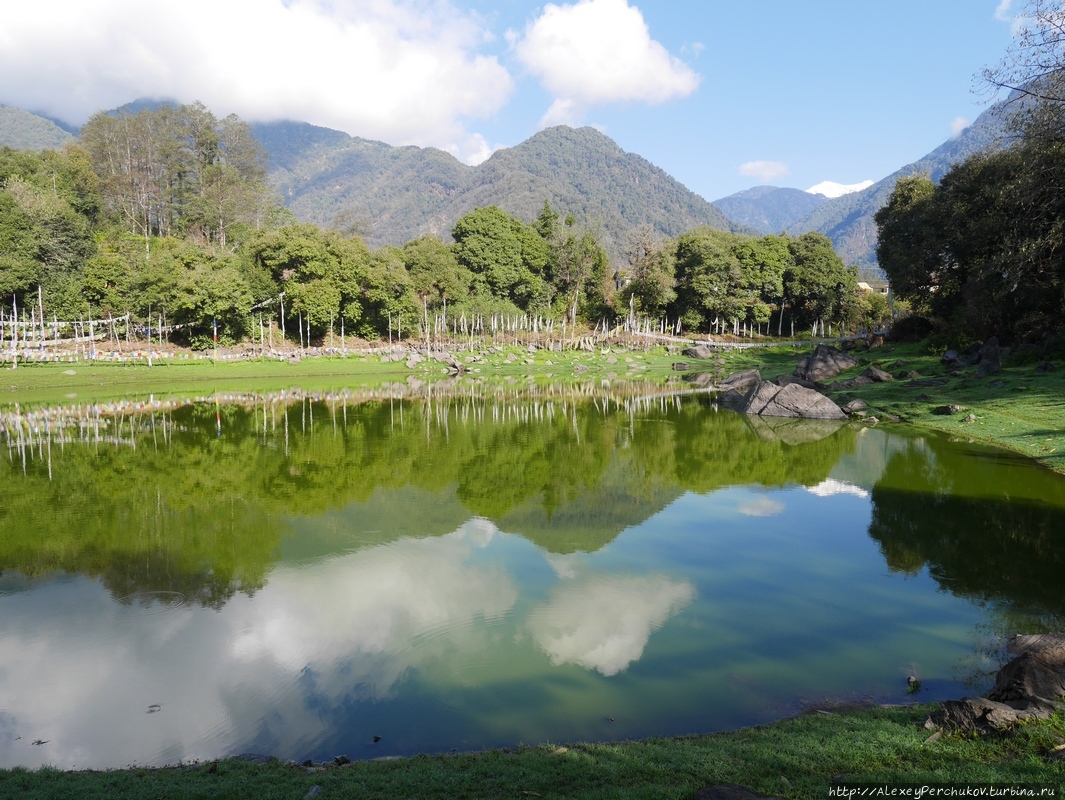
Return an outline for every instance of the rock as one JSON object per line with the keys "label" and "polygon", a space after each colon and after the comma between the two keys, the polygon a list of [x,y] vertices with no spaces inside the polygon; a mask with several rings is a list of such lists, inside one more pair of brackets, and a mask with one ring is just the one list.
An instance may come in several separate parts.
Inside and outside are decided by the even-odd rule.
{"label": "rock", "polygon": [[894,377],[889,373],[876,367],[871,366],[861,373],[860,377],[866,377],[875,382],[880,382],[893,381]]}
{"label": "rock", "polygon": [[746,416],[745,420],[752,430],[762,441],[779,442],[793,446],[819,441],[836,433],[845,424],[838,420],[824,420],[792,419],[777,417]]}
{"label": "rock", "polygon": [[795,384],[780,387],[775,384],[763,381],[749,391],[742,413],[764,416],[810,419],[845,420],[847,415],[834,402],[820,393]]}
{"label": "rock", "polygon": [[690,358],[701,359],[709,359],[713,357],[713,351],[709,346],[702,344],[688,348],[683,351],[683,355]]}
{"label": "rock", "polygon": [[859,421],[863,424],[867,424],[873,426],[878,425],[879,419],[875,416],[868,416],[870,417],[864,417]]}
{"label": "rock", "polygon": [[[674,362],[672,365],[672,369],[675,371],[686,371],[690,369],[691,365],[686,362]],[[615,361],[616,364],[616,358]]]}
{"label": "rock", "polygon": [[1057,365],[1053,362],[1047,361],[1043,361],[1038,364],[1034,370],[1038,373],[1045,373],[1055,371]]}
{"label": "rock", "polygon": [[836,391],[850,390],[873,384],[875,380],[863,374],[851,379],[843,381],[837,381],[830,385],[829,389]]}
{"label": "rock", "polygon": [[857,366],[859,362],[854,356],[826,345],[818,345],[813,354],[799,362],[793,374],[797,377],[812,381],[823,381],[834,377],[844,370]]}
{"label": "rock", "polygon": [[738,411],[742,411],[747,399],[741,394],[734,390],[729,390],[720,395],[716,398],[716,402],[719,408],[723,408]]}
{"label": "rock", "polygon": [[990,388],[999,388],[1005,386],[1005,381],[1001,379],[997,379],[988,383],[987,386]]}
{"label": "rock", "polygon": [[979,350],[976,355],[976,361],[978,364],[978,376],[993,374],[997,374],[1001,368],[1001,355],[997,338],[993,336],[986,340]]}
{"label": "rock", "polygon": [[849,415],[858,413],[868,408],[867,404],[861,398],[855,398],[842,407],[842,410]]}
{"label": "rock", "polygon": [[882,347],[884,344],[884,335],[869,333],[866,338],[866,345],[867,349],[872,349]]}
{"label": "rock", "polygon": [[1024,700],[1030,698],[1057,699],[1065,696],[1065,635],[1059,634],[1016,636],[1012,638],[1008,646],[1008,651],[1017,655],[998,672],[994,686],[987,696],[993,700],[1005,702]]}
{"label": "rock", "polygon": [[1006,703],[983,698],[966,697],[959,700],[947,700],[930,717],[925,727],[936,727],[965,732],[989,733],[1007,730],[1015,725],[1019,721],[1027,719],[1045,719],[1050,717],[1059,705],[1046,700],[1036,699],[1018,703]]}
{"label": "rock", "polygon": [[976,420],[975,414],[969,413],[963,420],[963,422],[969,423],[977,421]]}
{"label": "rock", "polygon": [[697,791],[694,796],[696,800],[781,800],[779,798],[763,795],[736,784],[724,784],[706,787]]}
{"label": "rock", "polygon": [[732,389],[738,392],[745,392],[752,387],[762,382],[761,374],[757,369],[753,369],[730,374],[720,382],[719,387],[723,390],[728,390]]}
{"label": "rock", "polygon": [[700,388],[706,388],[714,385],[715,381],[715,374],[706,372],[692,372],[684,375],[683,379],[686,383],[690,383]]}
{"label": "rock", "polygon": [[954,350],[947,350],[941,358],[940,361],[945,365],[949,365],[957,361],[959,357],[958,351]]}
{"label": "rock", "polygon": [[780,375],[775,381],[776,384],[783,387],[790,384],[797,384],[806,388],[816,390],[818,385],[812,381],[811,381],[791,375]]}
{"label": "rock", "polygon": [[576,364],[574,367],[574,372],[577,374],[581,374],[587,372],[589,368],[583,364]]}
{"label": "rock", "polygon": [[952,415],[958,413],[963,410],[963,407],[951,404],[934,408],[931,412],[935,415]]}

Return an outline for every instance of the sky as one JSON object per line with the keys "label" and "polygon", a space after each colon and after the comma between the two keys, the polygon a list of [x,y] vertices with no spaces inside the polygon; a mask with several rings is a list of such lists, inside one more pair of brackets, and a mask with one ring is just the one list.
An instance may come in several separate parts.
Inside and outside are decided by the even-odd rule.
{"label": "sky", "polygon": [[826,180],[847,185],[882,178],[936,148],[971,122],[990,101],[975,75],[1004,57],[1024,0],[690,0],[577,0],[555,3],[515,0],[161,0],[35,0],[6,4],[0,29],[0,102],[80,125],[93,113],[143,97],[202,102],[220,117],[234,112],[247,121],[300,120],[395,145],[436,146],[473,165],[553,124],[594,125],[628,151],[640,154],[710,201],[762,184],[807,189]]}

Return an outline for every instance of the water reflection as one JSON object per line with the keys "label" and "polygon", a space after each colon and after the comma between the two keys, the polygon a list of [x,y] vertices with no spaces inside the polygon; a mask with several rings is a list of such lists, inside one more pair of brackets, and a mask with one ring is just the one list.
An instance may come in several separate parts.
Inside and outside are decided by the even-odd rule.
{"label": "water reflection", "polygon": [[0,764],[96,766],[170,762],[252,751],[297,758],[359,757],[552,740],[698,732],[765,721],[795,708],[799,700],[835,696],[905,697],[905,675],[917,670],[929,692],[956,694],[961,682],[951,672],[974,651],[974,630],[1038,630],[1060,625],[1065,488],[1060,477],[948,441],[838,425],[767,424],[715,409],[707,395],[683,397],[667,390],[655,397],[492,395],[416,399],[283,396],[119,410],[116,416],[80,410],[3,421],[8,457],[0,462]]}

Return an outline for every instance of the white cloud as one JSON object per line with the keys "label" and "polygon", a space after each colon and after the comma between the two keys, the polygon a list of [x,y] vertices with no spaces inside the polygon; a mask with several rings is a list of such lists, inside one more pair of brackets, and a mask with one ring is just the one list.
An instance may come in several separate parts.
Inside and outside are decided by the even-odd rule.
{"label": "white cloud", "polygon": [[578,122],[590,107],[608,103],[633,101],[654,104],[690,95],[698,88],[700,76],[651,37],[640,10],[624,0],[581,0],[571,5],[547,4],[539,17],[528,25],[522,36],[510,32],[507,37],[521,63],[556,100],[541,120],[541,125]]}
{"label": "white cloud", "polygon": [[[99,584],[84,578],[57,583],[48,593],[60,610],[43,626],[31,593],[4,604],[4,624],[0,630],[0,764],[118,767],[131,763],[159,763],[208,758],[246,746],[251,738],[266,735],[280,752],[303,753],[328,734],[329,709],[361,701],[379,701],[395,695],[397,682],[412,670],[427,670],[441,679],[464,680],[448,671],[456,653],[466,653],[474,663],[490,663],[499,648],[490,636],[490,623],[504,620],[516,604],[519,589],[505,569],[478,562],[471,554],[491,541],[495,526],[475,518],[447,537],[402,540],[348,554],[310,566],[276,569],[254,599],[237,594],[220,610],[179,605],[167,611],[115,604]],[[46,747],[29,745],[38,738],[50,741]],[[162,706],[158,713],[147,713],[153,703]]]}
{"label": "white cloud", "polygon": [[972,121],[962,116],[958,116],[951,122],[951,138],[955,138],[960,135],[963,131],[971,125]]}
{"label": "white cloud", "polygon": [[784,511],[786,507],[782,502],[765,497],[748,500],[739,504],[737,508],[740,514],[747,516],[761,517],[778,515]]}
{"label": "white cloud", "polygon": [[827,497],[839,495],[851,495],[864,498],[869,497],[869,492],[863,488],[845,481],[829,478],[816,485],[811,487],[806,487],[807,491],[819,497]]}
{"label": "white cloud", "polygon": [[696,598],[695,588],[688,581],[672,581],[664,577],[635,577],[593,576],[569,581],[553,591],[547,603],[531,612],[528,624],[533,638],[554,664],[572,663],[611,676],[619,673],[641,657],[652,632]]}
{"label": "white cloud", "polygon": [[994,16],[996,20],[1004,22],[1009,22],[1013,20],[1013,15],[1011,11],[1012,0],[1000,0],[999,4],[994,12]]}
{"label": "white cloud", "polygon": [[754,177],[762,181],[769,181],[783,176],[789,173],[790,169],[786,164],[780,162],[766,161],[752,161],[742,164],[739,168],[740,174],[745,176]]}
{"label": "white cloud", "polygon": [[0,34],[0,102],[46,112],[78,124],[93,112],[145,96],[201,101],[218,114],[234,112],[248,120],[298,119],[397,144],[434,145],[469,160],[486,158],[487,143],[467,130],[465,120],[487,117],[503,107],[513,88],[511,76],[495,57],[479,52],[490,37],[477,18],[459,11],[446,0],[372,0],[345,4],[314,0],[160,0],[148,12],[139,0],[41,0],[6,7]]}

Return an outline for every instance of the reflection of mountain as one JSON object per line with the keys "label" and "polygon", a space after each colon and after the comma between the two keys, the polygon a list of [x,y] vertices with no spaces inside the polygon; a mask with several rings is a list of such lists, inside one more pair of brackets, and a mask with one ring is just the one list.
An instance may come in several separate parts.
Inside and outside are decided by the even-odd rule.
{"label": "reflection of mountain", "polygon": [[890,570],[913,574],[926,567],[933,578],[952,593],[982,602],[1003,604],[1012,619],[1038,615],[1065,624],[1065,595],[1061,590],[1065,566],[1065,484],[1061,477],[1009,456],[952,449],[941,440],[932,439],[924,446],[914,445],[892,456],[880,481],[872,490],[873,513],[869,533],[879,543]]}
{"label": "reflection of mountain", "polygon": [[235,592],[256,591],[279,559],[307,560],[406,538],[445,535],[476,515],[555,553],[598,550],[627,528],[641,524],[687,491],[706,493],[735,484],[818,485],[853,444],[853,429],[756,433],[741,415],[714,412],[706,398],[667,404],[628,401],[604,404],[518,399],[506,402],[496,397],[415,401],[374,401],[355,406],[303,401],[224,406],[201,404],[114,421],[102,440],[66,441],[49,451],[41,441],[22,463],[0,461],[6,501],[0,509],[0,569],[36,575],[58,570],[99,576],[116,597],[151,591],[179,592],[189,600],[218,608]]}

